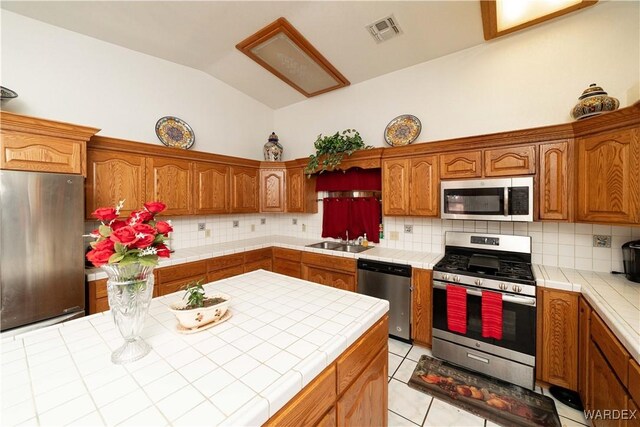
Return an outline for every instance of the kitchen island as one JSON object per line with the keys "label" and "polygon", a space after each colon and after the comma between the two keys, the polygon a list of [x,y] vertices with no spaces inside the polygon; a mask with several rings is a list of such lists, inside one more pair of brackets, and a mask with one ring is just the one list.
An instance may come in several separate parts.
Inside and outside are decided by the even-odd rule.
{"label": "kitchen island", "polygon": [[382,300],[260,270],[205,285],[207,293],[222,292],[231,296],[231,318],[218,326],[192,334],[178,334],[175,318],[167,306],[182,297],[182,292],[153,299],[142,335],[153,348],[150,354],[136,362],[122,366],[111,364],[110,355],[122,342],[109,311],[14,337],[2,338],[2,425],[9,425],[200,425],[298,425],[304,423],[331,425],[386,425],[387,407],[387,301]]}

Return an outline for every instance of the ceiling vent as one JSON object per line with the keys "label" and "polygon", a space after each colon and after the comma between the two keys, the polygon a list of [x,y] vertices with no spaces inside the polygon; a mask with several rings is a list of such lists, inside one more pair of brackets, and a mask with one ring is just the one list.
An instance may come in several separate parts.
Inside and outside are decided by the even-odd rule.
{"label": "ceiling vent", "polygon": [[402,30],[400,28],[394,15],[391,15],[366,26],[367,29],[374,39],[379,43],[383,42],[402,34]]}

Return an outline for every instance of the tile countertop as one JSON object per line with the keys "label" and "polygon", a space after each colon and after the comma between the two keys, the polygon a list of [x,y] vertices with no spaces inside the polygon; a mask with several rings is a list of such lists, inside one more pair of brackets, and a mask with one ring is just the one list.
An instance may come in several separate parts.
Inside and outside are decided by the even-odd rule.
{"label": "tile countertop", "polygon": [[[432,269],[442,255],[441,253],[429,253],[379,247],[377,246],[357,254],[306,247],[306,245],[317,243],[323,239],[306,239],[284,236],[267,236],[259,238],[247,239],[217,244],[175,250],[169,259],[160,259],[159,267],[163,267],[201,260],[226,255],[274,246],[279,247],[323,254],[357,259],[362,258],[410,265],[415,268]],[[91,281],[106,278],[106,274],[100,269],[95,268],[86,270],[87,279]]]}
{"label": "tile countertop", "polygon": [[635,360],[640,364],[640,283],[635,283],[626,279],[624,275],[570,269],[538,265],[534,265],[534,272],[538,286],[577,292],[580,292],[630,353]]}
{"label": "tile countertop", "polygon": [[264,271],[258,270],[204,286],[231,295],[231,319],[211,329],[188,335],[176,333],[176,319],[166,306],[182,297],[181,292],[157,298],[152,301],[142,336],[153,346],[151,353],[139,361],[125,365],[114,365],[110,360],[111,351],[123,342],[108,311],[21,335],[2,339],[2,421],[4,425],[121,425],[196,425],[206,420],[207,425],[262,425],[389,310],[386,301]]}

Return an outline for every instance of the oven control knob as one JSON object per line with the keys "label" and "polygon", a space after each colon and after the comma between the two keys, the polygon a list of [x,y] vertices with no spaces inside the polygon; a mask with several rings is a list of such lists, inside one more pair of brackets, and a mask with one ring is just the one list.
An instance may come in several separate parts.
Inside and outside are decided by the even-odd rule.
{"label": "oven control knob", "polygon": [[446,274],[446,273],[442,275],[442,279],[445,280],[449,280],[449,276],[450,278],[449,274]]}
{"label": "oven control knob", "polygon": [[456,275],[453,277],[453,281],[458,282],[460,281],[460,277],[457,275]]}
{"label": "oven control knob", "polygon": [[522,291],[522,290],[521,286],[517,285],[513,285],[512,288],[513,291],[518,293]]}
{"label": "oven control knob", "polygon": [[475,279],[475,285],[480,286],[482,286],[483,282],[482,279]]}
{"label": "oven control knob", "polygon": [[500,288],[498,289],[505,291],[503,290],[507,290],[507,285],[504,283],[499,283],[498,287]]}

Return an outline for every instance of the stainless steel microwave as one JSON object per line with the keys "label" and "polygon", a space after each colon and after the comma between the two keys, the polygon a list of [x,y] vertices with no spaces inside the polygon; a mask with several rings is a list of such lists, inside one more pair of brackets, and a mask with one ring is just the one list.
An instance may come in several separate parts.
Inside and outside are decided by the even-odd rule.
{"label": "stainless steel microwave", "polygon": [[441,181],[441,219],[456,219],[502,221],[512,221],[533,222],[533,177],[496,178],[469,180]]}

